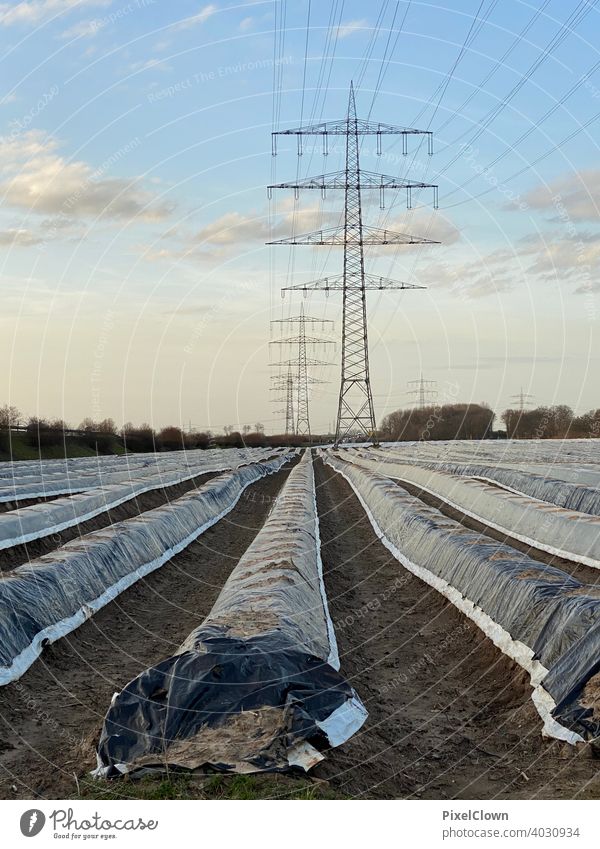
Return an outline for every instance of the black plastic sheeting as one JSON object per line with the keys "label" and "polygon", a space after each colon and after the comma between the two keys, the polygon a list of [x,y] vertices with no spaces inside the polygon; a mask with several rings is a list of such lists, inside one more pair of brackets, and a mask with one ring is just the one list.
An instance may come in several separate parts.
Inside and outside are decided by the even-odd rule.
{"label": "black plastic sheeting", "polygon": [[556,703],[551,715],[562,725],[591,740],[600,736],[600,700],[595,711],[580,702],[585,684],[600,670],[600,598],[595,587],[587,587],[557,568],[547,566],[508,546],[469,530],[411,495],[390,479],[366,470],[325,451],[323,457],[328,464],[345,475],[355,487],[386,538],[410,561],[442,579],[499,624],[511,637],[528,647],[548,671],[540,684]]}
{"label": "black plastic sheeting", "polygon": [[[229,771],[280,771],[290,769],[289,751],[308,743],[319,751],[331,745],[326,733],[318,724],[353,698],[353,690],[340,674],[328,664],[291,644],[284,635],[269,634],[242,640],[220,635],[217,629],[206,628],[198,633],[200,651],[188,651],[170,658],[145,671],[121,692],[107,715],[98,749],[98,763],[106,767],[102,775],[113,777],[122,773],[118,765],[135,763],[138,770],[161,770],[168,761],[169,769]],[[219,729],[224,728],[223,737],[231,737],[231,716],[251,713],[252,731],[245,724],[229,745],[230,760],[215,760],[215,748],[205,742],[207,728],[215,731],[217,759],[223,757]],[[260,713],[268,706],[284,709],[284,717],[273,734],[269,714],[262,723]]]}
{"label": "black plastic sheeting", "polygon": [[206,620],[190,634],[174,656],[143,672],[115,697],[106,717],[99,745],[97,776],[109,776],[152,769],[176,769],[248,772],[297,768],[307,770],[323,758],[321,750],[345,742],[364,722],[367,714],[355,692],[338,672],[339,660],[323,582],[312,461],[309,450],[290,474],[265,523],[232,572]]}

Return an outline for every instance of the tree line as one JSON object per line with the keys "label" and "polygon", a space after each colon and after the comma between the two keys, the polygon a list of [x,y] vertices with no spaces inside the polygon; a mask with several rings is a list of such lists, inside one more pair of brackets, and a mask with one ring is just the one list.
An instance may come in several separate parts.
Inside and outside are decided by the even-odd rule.
{"label": "tree line", "polygon": [[392,441],[408,441],[498,438],[562,439],[571,438],[600,438],[600,409],[591,410],[577,417],[567,405],[542,406],[529,410],[506,409],[500,417],[507,431],[494,430],[495,415],[487,403],[476,404],[459,404],[433,405],[420,409],[399,410],[385,416],[381,424],[380,439]]}
{"label": "tree line", "polygon": [[34,417],[25,418],[15,406],[3,405],[0,409],[0,450],[9,451],[9,430],[18,428],[23,433],[26,444],[38,449],[63,445],[67,438],[74,439],[80,444],[102,454],[113,453],[117,442],[130,452],[147,452],[215,447],[261,447],[269,445],[278,446],[303,443],[303,439],[284,435],[266,437],[262,423],[258,422],[253,427],[246,425],[239,432],[232,426],[226,426],[223,433],[214,434],[210,431],[185,431],[177,426],[169,425],[157,430],[147,423],[136,425],[129,421],[119,428],[111,417],[98,421],[86,417],[75,429],[63,420]]}

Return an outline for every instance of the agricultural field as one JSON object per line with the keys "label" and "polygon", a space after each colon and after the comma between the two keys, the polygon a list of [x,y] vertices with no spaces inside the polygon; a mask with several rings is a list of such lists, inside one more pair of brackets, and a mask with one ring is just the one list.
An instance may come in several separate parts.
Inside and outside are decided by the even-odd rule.
{"label": "agricultural field", "polygon": [[597,743],[600,732],[600,489],[600,441],[507,441],[346,445],[341,448],[212,450],[0,464],[0,797],[29,798],[598,798],[600,792]]}

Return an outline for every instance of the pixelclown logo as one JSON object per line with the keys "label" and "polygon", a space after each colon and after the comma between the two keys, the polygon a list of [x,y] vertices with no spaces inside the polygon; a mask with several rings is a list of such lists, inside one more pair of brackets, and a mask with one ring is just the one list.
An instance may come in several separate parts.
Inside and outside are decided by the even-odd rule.
{"label": "pixelclown logo", "polygon": [[33,837],[38,835],[42,830],[45,824],[46,819],[44,813],[38,809],[30,809],[21,815],[20,826],[22,834],[27,837]]}

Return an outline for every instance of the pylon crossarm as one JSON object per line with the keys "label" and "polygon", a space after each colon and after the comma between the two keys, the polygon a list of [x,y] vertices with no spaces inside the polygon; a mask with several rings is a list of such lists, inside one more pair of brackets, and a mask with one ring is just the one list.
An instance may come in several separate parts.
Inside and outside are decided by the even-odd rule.
{"label": "pylon crossarm", "polygon": [[[377,155],[381,154],[381,140],[383,136],[402,135],[402,152],[405,156],[408,151],[408,137],[414,135],[427,136],[428,155],[433,155],[433,131],[404,127],[359,119],[353,116],[351,131],[356,135],[372,135],[377,137]],[[321,136],[323,140],[323,152],[326,156],[328,152],[327,140],[329,136],[347,136],[349,127],[348,118],[283,130],[272,133],[272,155],[277,155],[277,136],[296,136],[298,140],[298,155],[302,155],[303,151],[302,139],[306,136]]]}
{"label": "pylon crossarm", "polygon": [[[274,367],[287,366],[298,366],[298,358],[295,359],[285,360],[274,363],[270,363],[270,366]],[[329,362],[313,359],[307,359],[305,364],[309,367],[326,366],[330,366],[333,364]]]}
{"label": "pylon crossarm", "polygon": [[[344,226],[323,229],[268,242],[265,244],[272,245],[336,245],[343,246],[354,243],[348,237]],[[362,226],[362,238],[359,244],[366,245],[423,244],[439,244],[439,242],[422,237],[413,236],[409,234],[400,233],[381,228]]]}
{"label": "pylon crossarm", "polygon": [[283,319],[272,320],[270,325],[279,324],[293,324],[297,323],[302,324],[320,324],[323,326],[327,325],[333,327],[334,321],[316,317],[300,316]]}
{"label": "pylon crossarm", "polygon": [[[323,278],[303,284],[296,284],[292,286],[283,287],[281,291],[341,291],[354,288],[358,291],[362,289],[360,283],[353,287],[347,281],[345,288],[343,275],[331,275],[333,276]],[[381,276],[365,273],[365,290],[397,290],[424,289],[427,287],[395,280]]]}
{"label": "pylon crossarm", "polygon": [[322,339],[317,337],[312,337],[306,336],[304,337],[296,336],[294,337],[287,337],[280,339],[271,341],[268,343],[274,345],[299,344],[303,340],[306,345],[311,344],[315,345],[320,344],[336,344],[333,340]]}
{"label": "pylon crossarm", "polygon": [[298,180],[269,185],[266,189],[280,189],[289,188],[300,189],[304,188],[313,189],[317,188],[324,189],[344,189],[349,185],[354,188],[368,189],[391,188],[437,188],[437,185],[418,181],[407,180],[402,178],[364,170],[360,171],[359,180],[356,184],[348,178],[348,174],[344,170],[310,177]]}

